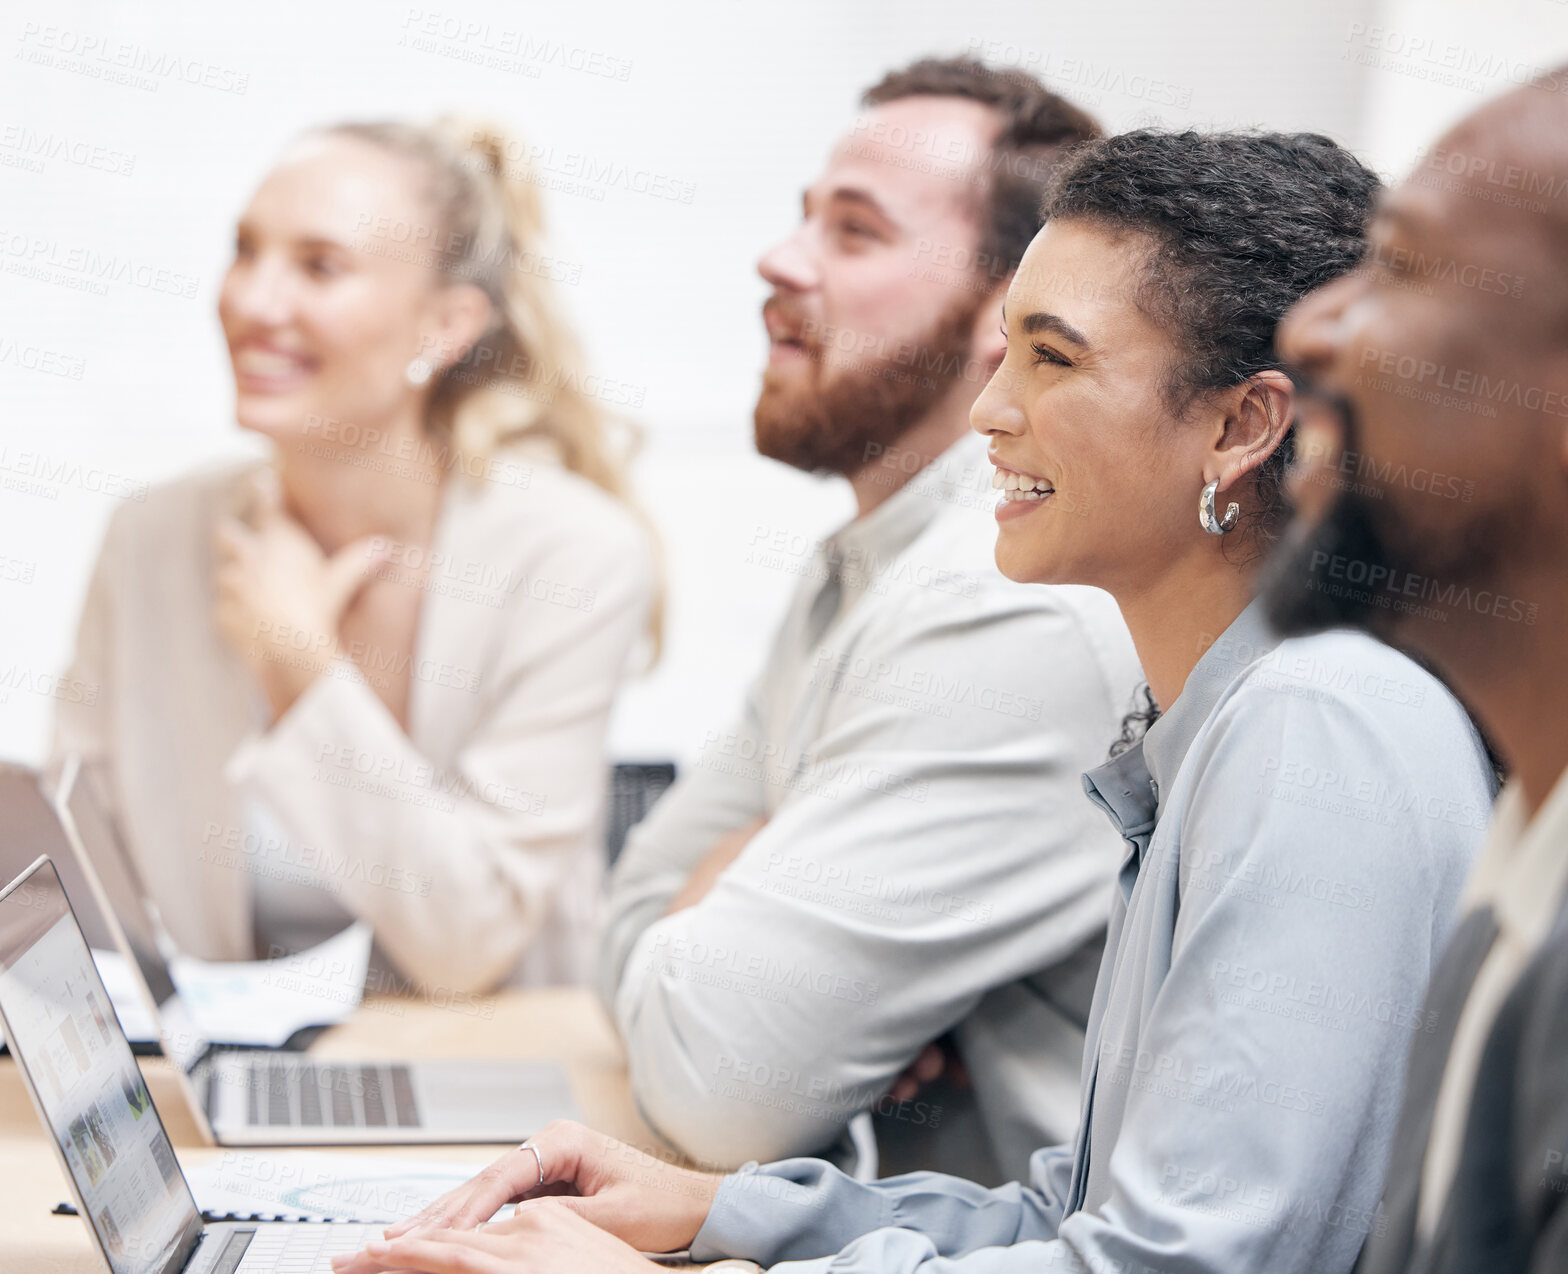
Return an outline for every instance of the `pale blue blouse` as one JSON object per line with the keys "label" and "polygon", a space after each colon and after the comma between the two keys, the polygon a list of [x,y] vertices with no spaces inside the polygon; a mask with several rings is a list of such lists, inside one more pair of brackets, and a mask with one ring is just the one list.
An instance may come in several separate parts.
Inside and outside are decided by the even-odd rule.
{"label": "pale blue blouse", "polygon": [[1366,1234],[1380,1225],[1378,1202],[1412,1034],[1435,1026],[1423,1011],[1424,989],[1485,827],[1496,788],[1477,733],[1453,697],[1415,662],[1366,636],[1342,631],[1281,641],[1253,602],[1205,652],[1176,701],[1131,750],[1085,776],[1085,787],[1126,841],[1087,1032],[1077,1142],[1035,1152],[1027,1181],[991,1190],[931,1172],[860,1184],[817,1159],[790,1159],[728,1175],[693,1246],[694,1258],[747,1257],[784,1274],[1010,1274],[1045,1270],[1236,1274],[1337,1274],[1351,1269]]}

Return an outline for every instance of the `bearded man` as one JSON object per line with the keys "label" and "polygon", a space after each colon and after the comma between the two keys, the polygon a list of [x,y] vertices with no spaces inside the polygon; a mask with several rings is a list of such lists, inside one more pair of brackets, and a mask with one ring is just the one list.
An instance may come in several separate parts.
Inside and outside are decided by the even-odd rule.
{"label": "bearded man", "polygon": [[1363,1274],[1472,1274],[1568,1270],[1568,764],[1563,633],[1568,623],[1568,121],[1568,64],[1481,106],[1438,138],[1406,181],[1386,195],[1370,229],[1367,267],[1302,299],[1280,328],[1279,348],[1313,390],[1297,420],[1296,521],[1273,567],[1268,596],[1275,624],[1295,633],[1346,625],[1364,630],[1426,657],[1469,705],[1511,773],[1460,901],[1460,913],[1421,1010],[1428,1028],[1412,1035],[1403,1099],[1378,1218],[1357,1269]]}
{"label": "bearded man", "polygon": [[[794,535],[755,544],[758,563],[799,575],[798,589],[737,721],[709,733],[699,761],[633,833],[613,875],[599,989],[625,1039],[636,1100],[649,1123],[689,1157],[717,1167],[843,1148],[852,1118],[873,1111],[875,1136],[853,1139],[859,1171],[928,1167],[993,1181],[1024,1177],[1034,1148],[1070,1139],[1077,1124],[1081,1051],[1121,842],[1082,793],[1080,773],[1104,760],[1141,676],[1128,636],[1110,596],[1088,588],[1018,586],[995,570],[992,471],[968,411],[1005,352],[999,317],[1010,276],[1036,229],[1044,182],[1069,146],[1098,134],[1095,122],[1028,75],[963,59],[929,59],[890,74],[863,96],[863,111],[804,195],[800,225],[761,258],[769,357],[754,417],[758,451],[793,467],[848,479],[859,509],[851,523],[802,552]],[[1052,503],[1052,516],[1089,516],[1089,510]]]}

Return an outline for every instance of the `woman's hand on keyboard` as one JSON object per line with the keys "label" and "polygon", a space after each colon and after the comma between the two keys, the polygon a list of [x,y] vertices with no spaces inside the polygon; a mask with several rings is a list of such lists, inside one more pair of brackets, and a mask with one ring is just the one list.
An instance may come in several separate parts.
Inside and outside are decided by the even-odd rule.
{"label": "woman's hand on keyboard", "polygon": [[423,1274],[558,1274],[562,1270],[591,1271],[595,1274],[651,1274],[662,1269],[625,1242],[590,1223],[570,1207],[567,1198],[542,1198],[522,1203],[512,1219],[475,1230],[420,1229],[368,1244],[364,1252],[339,1265],[344,1258],[334,1258],[334,1269],[419,1271]]}
{"label": "woman's hand on keyboard", "polygon": [[[524,1147],[509,1152],[466,1183],[441,1197],[419,1214],[384,1231],[388,1241],[435,1231],[473,1231],[508,1203],[529,1200],[550,1201],[549,1213],[566,1212],[580,1217],[638,1249],[657,1253],[687,1248],[705,1220],[722,1177],[677,1167],[574,1122],[559,1121],[548,1126]],[[373,1271],[401,1268],[396,1260],[370,1257],[367,1251],[334,1267],[342,1274],[369,1274]],[[487,1234],[503,1233],[510,1221],[487,1227]],[[525,1217],[535,1210],[524,1204],[519,1213]]]}

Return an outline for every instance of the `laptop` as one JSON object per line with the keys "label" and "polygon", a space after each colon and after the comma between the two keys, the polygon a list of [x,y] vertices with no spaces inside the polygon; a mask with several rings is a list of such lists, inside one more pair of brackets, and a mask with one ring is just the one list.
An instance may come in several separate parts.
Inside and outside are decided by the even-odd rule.
{"label": "laptop", "polygon": [[112,1274],[254,1274],[282,1269],[329,1274],[331,1256],[358,1251],[380,1226],[323,1223],[203,1222],[166,1132],[122,1031],[53,863],[42,856],[0,893],[0,1017],[25,1084],[68,1178],[79,1214],[86,1221],[104,1268]]}
{"label": "laptop", "polygon": [[16,878],[41,855],[48,855],[55,864],[68,896],[76,904],[79,923],[91,949],[109,950],[114,945],[70,851],[52,805],[52,785],[33,767],[19,762],[0,762],[0,885]]}
{"label": "laptop", "polygon": [[101,776],[68,757],[55,790],[54,804],[65,838],[159,1028],[160,1040],[197,1127],[206,1142],[229,1146],[277,1145],[516,1144],[556,1118],[581,1119],[565,1072],[557,1062],[533,1060],[316,1061],[307,1055],[219,1046],[206,1039],[176,986],[169,964],[174,949],[121,838],[100,789]]}
{"label": "laptop", "polygon": [[[55,864],[68,897],[73,900],[79,922],[135,1055],[160,1055],[156,1026],[130,984],[123,961],[65,836],[52,804],[52,786],[32,767],[21,763],[0,762],[0,885],[16,877],[40,855],[48,855]],[[0,1037],[0,1055],[7,1051]]]}

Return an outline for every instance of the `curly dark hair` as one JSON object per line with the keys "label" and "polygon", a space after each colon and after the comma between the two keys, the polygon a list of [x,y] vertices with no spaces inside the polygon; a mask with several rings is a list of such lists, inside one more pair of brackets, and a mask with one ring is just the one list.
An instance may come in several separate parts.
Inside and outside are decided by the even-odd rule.
{"label": "curly dark hair", "polygon": [[1144,682],[1135,689],[1131,708],[1122,720],[1119,737],[1110,745],[1109,758],[1114,759],[1131,749],[1147,732],[1150,726],[1160,718],[1161,711],[1148,684]]}
{"label": "curly dark hair", "polygon": [[[1286,370],[1274,349],[1275,329],[1286,310],[1306,293],[1354,267],[1361,258],[1379,178],[1345,149],[1319,134],[1170,132],[1142,129],[1086,143],[1057,166],[1042,204],[1043,216],[1082,219],[1144,236],[1150,245],[1135,302],[1156,322],[1179,333],[1182,353],[1169,370],[1163,394],[1179,417],[1208,391],[1236,386],[1262,370]],[[1275,540],[1287,513],[1281,484],[1294,450],[1293,427],[1256,475],[1259,503],[1248,538],[1261,552]]]}
{"label": "curly dark hair", "polygon": [[862,94],[862,106],[875,106],[914,96],[960,97],[990,107],[1000,120],[988,160],[977,267],[999,282],[1013,271],[1043,222],[1040,210],[1043,195],[1058,162],[1072,147],[1103,135],[1098,122],[1089,114],[1047,88],[1037,77],[1016,68],[993,68],[972,57],[925,58],[890,73]]}

